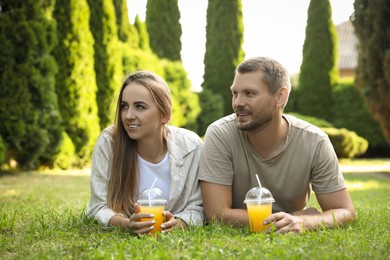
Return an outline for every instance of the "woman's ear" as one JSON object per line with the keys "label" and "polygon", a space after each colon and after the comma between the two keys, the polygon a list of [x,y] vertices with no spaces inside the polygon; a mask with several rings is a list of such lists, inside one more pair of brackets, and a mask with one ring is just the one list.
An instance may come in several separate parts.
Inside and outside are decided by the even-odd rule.
{"label": "woman's ear", "polygon": [[162,114],[161,119],[161,123],[164,124],[168,123],[170,119],[170,116],[166,114]]}

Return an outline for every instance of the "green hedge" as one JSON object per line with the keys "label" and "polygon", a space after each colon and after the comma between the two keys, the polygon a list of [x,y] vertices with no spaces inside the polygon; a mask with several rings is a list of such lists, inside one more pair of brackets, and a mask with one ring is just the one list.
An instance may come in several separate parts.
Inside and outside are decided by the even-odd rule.
{"label": "green hedge", "polygon": [[344,128],[339,129],[333,128],[322,128],[323,131],[329,136],[338,158],[353,158],[359,156],[363,154],[367,151],[368,145],[368,141],[363,138],[359,136],[354,132],[348,130]]}

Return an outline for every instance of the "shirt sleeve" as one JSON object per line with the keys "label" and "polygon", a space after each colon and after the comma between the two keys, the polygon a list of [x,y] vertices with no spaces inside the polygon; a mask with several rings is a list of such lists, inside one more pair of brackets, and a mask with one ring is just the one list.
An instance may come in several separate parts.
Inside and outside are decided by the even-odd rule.
{"label": "shirt sleeve", "polygon": [[[171,146],[171,152],[176,155],[172,156],[171,167],[171,196],[169,203],[168,201],[170,211],[171,211],[175,218],[179,218],[185,222],[188,226],[201,226],[204,220],[203,205],[198,177],[199,162],[203,147],[203,142],[198,136],[176,133],[175,135],[176,141],[168,140],[168,146]],[[191,148],[187,154],[188,143]]]}
{"label": "shirt sleeve", "polygon": [[111,217],[115,215],[114,211],[108,207],[107,202],[107,187],[108,185],[112,146],[111,148],[110,136],[107,134],[101,134],[98,139],[93,152],[92,161],[91,175],[90,180],[90,190],[91,188],[90,200],[87,207],[87,213],[88,217],[96,219],[99,223],[106,228]]}
{"label": "shirt sleeve", "polygon": [[209,126],[206,132],[203,152],[202,152],[199,169],[199,180],[201,180],[222,185],[232,185],[234,173],[231,155],[229,145],[231,145],[229,142],[228,137],[232,137],[231,136],[226,128],[219,127],[213,126]]}
{"label": "shirt sleeve", "polygon": [[322,141],[317,147],[316,154],[312,170],[311,179],[312,188],[315,193],[320,194],[325,194],[338,191],[346,188],[343,176],[338,163],[338,159],[331,142],[327,136],[325,136]]}

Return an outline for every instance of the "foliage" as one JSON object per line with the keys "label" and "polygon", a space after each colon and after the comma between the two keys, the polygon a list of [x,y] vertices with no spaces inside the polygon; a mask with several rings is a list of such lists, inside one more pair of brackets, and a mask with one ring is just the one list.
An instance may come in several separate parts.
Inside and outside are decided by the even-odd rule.
{"label": "foliage", "polygon": [[[244,52],[242,48],[243,40],[243,25],[242,4],[242,0],[215,0],[208,2],[207,14],[206,37],[206,50],[204,58],[204,81],[202,84],[202,89],[207,89],[221,96],[223,101],[223,116],[232,113],[231,100],[231,93],[229,89],[232,83],[234,76],[234,72],[237,66],[244,58]],[[202,111],[201,117],[205,116]]]}
{"label": "foliage", "polygon": [[169,86],[171,93],[173,106],[172,111],[173,117],[170,122],[172,124],[179,127],[184,127],[189,128],[194,131],[196,129],[191,129],[191,125],[193,125],[200,111],[198,96],[192,91],[192,87],[190,82],[187,77],[187,73],[184,68],[182,63],[179,61],[174,62],[174,61],[163,60],[162,62],[164,71],[163,75]]}
{"label": "foliage", "polygon": [[149,36],[150,42],[150,46],[154,53],[159,57],[174,61],[178,61],[181,60],[181,47],[182,49],[181,40],[182,30],[180,22],[180,12],[178,6],[178,0],[148,0],[146,8],[146,26]]}
{"label": "foliage", "polygon": [[119,41],[123,42],[130,43],[130,47],[134,47],[138,46],[138,36],[136,32],[134,27],[131,24],[129,20],[127,2],[126,0],[113,0],[113,2],[115,13],[115,18],[118,36]]}
{"label": "foliage", "polygon": [[126,74],[139,70],[150,70],[159,75],[166,81],[170,89],[173,103],[172,116],[170,122],[173,125],[180,127],[187,127],[194,131],[193,125],[200,111],[199,103],[197,95],[192,91],[190,82],[187,78],[187,74],[181,62],[168,60],[159,58],[152,52],[139,49],[131,49],[131,51],[126,52],[124,55],[124,69],[126,69]]}
{"label": "foliage", "polygon": [[[84,210],[89,198],[89,175],[81,172],[48,172],[44,173],[18,173],[0,176],[0,218],[0,259],[175,259],[349,259],[388,259],[390,250],[388,230],[390,223],[388,216],[388,199],[390,195],[390,181],[388,173],[358,173],[348,172],[344,174],[351,197],[358,214],[358,219],[355,223],[334,229],[323,229],[313,232],[305,232],[301,235],[290,234],[280,235],[272,233],[250,234],[247,227],[237,228],[212,223],[200,228],[190,228],[156,236],[134,236],[115,228],[104,229],[84,216]],[[311,196],[310,206],[317,206],[315,196]],[[380,165],[389,164],[389,161],[381,161]]]}
{"label": "foliage", "polygon": [[80,167],[84,166],[91,156],[95,142],[100,131],[99,122],[96,100],[97,87],[96,82],[96,76],[94,70],[94,54],[93,45],[94,41],[89,28],[90,11],[86,0],[57,0],[53,15],[57,21],[57,33],[59,44],[55,50],[54,54],[61,72],[57,74],[56,81],[56,90],[59,101],[60,110],[64,120],[65,131],[68,134],[76,148],[76,153],[79,159],[76,165]]}
{"label": "foliage", "polygon": [[112,0],[88,0],[91,13],[89,24],[90,24],[90,29],[94,38],[94,68],[96,75],[97,91],[96,95],[98,108],[98,114],[100,121],[100,128],[102,129],[111,124],[112,118],[108,109],[112,101],[115,90],[121,85],[122,73],[122,69],[121,54],[118,50],[118,34],[116,24],[116,19],[114,6]]}
{"label": "foliage", "polygon": [[57,43],[55,32],[55,22],[49,19],[45,15],[43,2],[31,0],[26,1],[16,0],[6,0],[0,2],[0,40],[1,44],[0,53],[0,133],[7,148],[6,155],[7,159],[15,159],[21,168],[32,169],[49,162],[58,149],[62,130],[61,121],[55,90],[55,75],[57,71],[57,67],[51,52]]}
{"label": "foliage", "polygon": [[75,164],[76,158],[75,147],[71,139],[67,134],[68,133],[64,132],[62,134],[62,141],[59,152],[56,155],[53,162],[52,168],[59,168],[63,170],[70,169]]}
{"label": "foliage", "polygon": [[358,66],[356,72],[356,86],[362,94],[368,107],[380,124],[388,144],[390,144],[390,24],[389,20],[390,12],[390,2],[386,0],[356,0],[354,3],[355,12],[353,22],[356,34],[359,40],[358,51],[359,55],[358,62]]}
{"label": "foliage", "polygon": [[344,128],[339,129],[333,128],[322,128],[323,131],[329,136],[338,158],[352,158],[357,157],[365,153],[368,147],[368,144],[367,140],[359,136],[354,132],[348,130]]}
{"label": "foliage", "polygon": [[214,121],[219,118],[223,117],[223,101],[222,97],[218,94],[213,93],[212,91],[207,89],[203,89],[198,95],[201,109],[201,116],[198,116],[196,123],[196,131],[200,136],[204,136],[208,126]]}
{"label": "foliage", "polygon": [[373,117],[365,105],[363,98],[357,89],[354,87],[352,82],[339,84],[333,89],[334,105],[332,108],[332,114],[334,115],[331,121],[335,127],[339,128],[343,127],[355,132],[360,136],[366,139],[369,143],[370,148],[381,145],[385,142],[380,126],[377,121],[375,121]]}
{"label": "foliage", "polygon": [[6,153],[6,147],[3,139],[1,135],[0,136],[0,168],[1,170],[1,166],[5,159]]}
{"label": "foliage", "polygon": [[303,45],[301,71],[299,81],[299,90],[297,104],[299,113],[329,120],[331,116],[329,108],[333,105],[331,88],[335,85],[338,77],[337,58],[337,34],[332,19],[332,12],[329,0],[311,0],[308,10],[308,14],[306,30],[306,37]]}
{"label": "foliage", "polygon": [[134,26],[139,36],[139,44],[137,47],[143,50],[152,50],[150,49],[149,36],[146,27],[146,23],[141,21],[138,15],[137,15],[135,19]]}

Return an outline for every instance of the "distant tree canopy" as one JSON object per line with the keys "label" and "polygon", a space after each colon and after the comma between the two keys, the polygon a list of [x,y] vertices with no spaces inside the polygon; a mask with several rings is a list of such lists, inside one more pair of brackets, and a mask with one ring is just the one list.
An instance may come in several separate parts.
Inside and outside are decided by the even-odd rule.
{"label": "distant tree canopy", "polygon": [[94,69],[94,51],[93,47],[94,41],[89,26],[90,10],[86,0],[56,0],[54,15],[57,21],[57,34],[59,43],[54,52],[60,71],[56,77],[56,90],[59,101],[60,110],[63,117],[65,130],[71,139],[76,149],[76,153],[79,159],[78,165],[82,166],[89,160],[97,137],[100,132],[99,121],[97,114],[96,91],[97,93],[96,76]]}
{"label": "distant tree canopy", "polygon": [[390,1],[386,0],[356,0],[354,3],[355,12],[353,22],[356,34],[359,40],[358,52],[359,52],[358,66],[356,72],[356,86],[363,96],[368,107],[380,124],[388,144],[390,144],[390,18]]}
{"label": "distant tree canopy", "polygon": [[154,53],[159,57],[174,61],[178,61],[181,60],[181,47],[182,49],[181,41],[182,29],[179,22],[180,18],[180,12],[178,6],[178,0],[147,0],[146,17],[146,26],[150,39],[150,46]]}
{"label": "distant tree canopy", "polygon": [[304,42],[302,56],[303,54],[299,82],[297,106],[299,112],[306,115],[314,116],[319,118],[330,119],[331,115],[329,108],[332,106],[332,92],[331,88],[337,83],[338,78],[337,55],[338,51],[337,46],[337,34],[332,19],[332,10],[329,0],[311,0],[308,10],[308,14],[306,30],[306,37]]}
{"label": "distant tree canopy", "polygon": [[21,168],[32,169],[43,163],[50,163],[52,157],[58,150],[62,132],[61,121],[55,89],[55,75],[57,71],[57,66],[53,57],[50,53],[57,43],[55,31],[55,23],[47,18],[44,13],[42,1],[32,0],[1,0],[0,5],[0,40],[1,44],[0,53],[0,127],[1,145],[3,153],[0,158],[4,159],[9,158],[15,159]]}
{"label": "distant tree canopy", "polygon": [[[205,97],[216,94],[223,98],[223,109],[222,114],[225,115],[232,113],[231,100],[231,92],[229,88],[231,86],[236,66],[244,59],[244,52],[242,48],[244,31],[243,24],[242,4],[241,0],[216,0],[208,2],[207,14],[206,37],[206,52],[204,58],[204,73],[202,87],[210,91]],[[202,116],[210,112],[203,106]]]}

